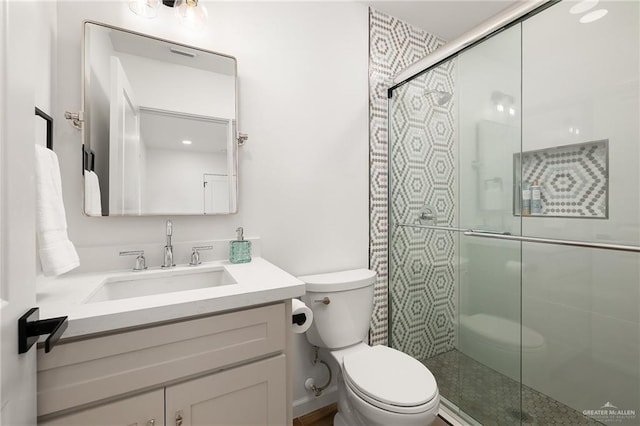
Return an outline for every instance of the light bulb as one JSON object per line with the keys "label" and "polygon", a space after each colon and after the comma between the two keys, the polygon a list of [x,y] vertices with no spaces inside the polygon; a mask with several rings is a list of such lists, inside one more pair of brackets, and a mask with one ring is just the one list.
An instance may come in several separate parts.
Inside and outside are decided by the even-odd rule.
{"label": "light bulb", "polygon": [[129,7],[131,11],[140,16],[147,18],[155,18],[157,15],[157,10],[160,4],[160,0],[133,0],[129,2]]}
{"label": "light bulb", "polygon": [[195,31],[202,31],[206,23],[208,16],[207,10],[203,5],[199,5],[197,0],[176,0],[174,6],[174,12],[176,17],[183,26]]}

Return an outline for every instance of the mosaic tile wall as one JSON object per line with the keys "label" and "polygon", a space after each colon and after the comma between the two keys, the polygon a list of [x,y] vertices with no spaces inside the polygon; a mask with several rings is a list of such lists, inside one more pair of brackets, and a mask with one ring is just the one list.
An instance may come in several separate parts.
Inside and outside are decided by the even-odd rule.
{"label": "mosaic tile wall", "polygon": [[391,164],[390,168],[391,242],[389,275],[390,279],[391,317],[391,331],[390,342],[392,346],[419,359],[425,359],[450,350],[455,346],[455,323],[456,277],[454,265],[456,250],[456,233],[407,227],[394,227],[394,224],[415,224],[421,208],[427,204],[436,214],[435,224],[441,226],[456,226],[456,151],[454,135],[454,99],[439,105],[440,95],[424,93],[429,89],[452,94],[455,62],[450,61],[394,91],[390,121]]}
{"label": "mosaic tile wall", "polygon": [[[597,141],[526,152],[522,153],[522,177],[525,182],[531,183],[537,180],[541,186],[542,215],[547,216],[608,218],[608,140]],[[514,166],[515,176],[519,178],[519,154],[515,154],[514,159]]]}
{"label": "mosaic tile wall", "polygon": [[[370,9],[370,224],[370,265],[378,274],[374,297],[374,311],[371,325],[370,344],[390,344],[421,359],[435,350],[440,351],[451,346],[453,339],[453,326],[455,275],[452,266],[455,247],[451,236],[410,230],[402,231],[394,236],[394,267],[392,305],[404,307],[393,311],[393,342],[389,337],[388,323],[389,319],[388,286],[389,273],[388,244],[388,108],[387,89],[394,75],[443,44],[442,40],[386,14]],[[453,129],[453,101],[433,109],[436,94],[425,97],[426,88],[452,93],[454,65],[450,63],[437,71],[421,78],[397,91],[407,97],[404,108],[395,109],[394,130],[405,143],[391,155],[402,173],[391,177],[401,183],[395,186],[392,201],[395,220],[413,220],[424,203],[432,204],[438,210],[439,224],[453,225],[455,221],[454,197],[455,161]]]}

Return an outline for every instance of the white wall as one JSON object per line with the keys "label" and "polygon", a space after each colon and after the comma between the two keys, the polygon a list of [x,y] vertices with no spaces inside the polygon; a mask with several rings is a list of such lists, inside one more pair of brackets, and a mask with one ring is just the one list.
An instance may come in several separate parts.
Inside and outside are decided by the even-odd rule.
{"label": "white wall", "polygon": [[144,178],[143,211],[153,214],[170,211],[176,214],[191,214],[204,211],[204,200],[203,177],[204,173],[217,174],[227,174],[226,153],[194,152],[179,149],[173,150],[151,148],[147,145],[146,152],[146,172]]}
{"label": "white wall", "polygon": [[[117,217],[87,218],[81,212],[80,134],[62,119],[64,110],[77,111],[81,106],[81,22],[87,18],[235,56],[238,61],[239,83],[239,129],[249,134],[249,141],[240,151],[239,188],[239,214],[219,217],[173,217],[175,242],[233,237],[235,227],[243,225],[248,236],[261,236],[263,256],[294,275],[368,267],[368,97],[367,78],[368,16],[366,6],[354,3],[305,2],[209,3],[209,24],[202,34],[193,35],[176,25],[169,10],[163,10],[155,20],[146,20],[133,15],[125,2],[58,2],[58,63],[56,129],[70,237],[80,249],[81,262],[91,247],[133,247],[142,243],[157,243],[158,251],[151,256],[160,256],[164,239],[164,217],[135,218]],[[295,336],[294,398],[301,400],[310,395],[302,388],[306,375],[323,374],[310,366],[310,347],[302,336]],[[109,252],[110,259],[118,254]]]}

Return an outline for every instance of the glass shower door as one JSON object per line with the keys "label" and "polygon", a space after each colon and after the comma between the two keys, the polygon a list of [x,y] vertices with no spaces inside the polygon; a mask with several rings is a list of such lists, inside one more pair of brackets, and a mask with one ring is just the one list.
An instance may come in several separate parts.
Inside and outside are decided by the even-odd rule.
{"label": "glass shower door", "polygon": [[[521,146],[521,27],[517,25],[458,55],[456,86],[458,109],[457,121],[459,149],[459,227],[488,233],[521,235],[521,190],[517,185]],[[513,425],[525,420],[521,408],[521,370],[520,353],[522,338],[521,325],[521,246],[519,242],[474,237],[461,232],[459,239],[458,312],[457,352],[459,373],[458,407],[468,416],[483,424]]]}
{"label": "glass shower door", "polygon": [[[574,2],[562,2],[523,22],[523,180],[537,180],[541,190],[542,214],[523,218],[523,233],[530,236],[610,244],[640,246],[640,130],[638,118],[640,114],[640,2],[612,1],[602,3],[588,11],[580,11]],[[640,254],[605,249],[523,243],[523,326],[536,331],[542,338],[540,346],[523,348],[523,381],[525,386],[525,409],[531,411],[543,394],[547,399],[547,412],[558,414],[568,406],[576,424],[640,424]]]}
{"label": "glass shower door", "polygon": [[520,381],[521,310],[520,244],[508,241],[488,240],[465,236],[464,228],[520,235],[520,216],[513,213],[520,200],[514,177],[514,163],[520,153],[520,29],[518,25],[442,64],[394,90],[390,103],[389,187],[390,249],[390,345],[422,361],[434,374],[446,405],[472,422],[510,425],[521,420]]}

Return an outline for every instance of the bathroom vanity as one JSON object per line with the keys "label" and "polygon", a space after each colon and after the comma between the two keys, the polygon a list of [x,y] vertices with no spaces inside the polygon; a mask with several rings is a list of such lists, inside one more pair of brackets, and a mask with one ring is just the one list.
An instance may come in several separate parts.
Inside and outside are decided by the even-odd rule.
{"label": "bathroom vanity", "polygon": [[[223,269],[234,283],[203,288],[136,297],[93,301],[104,286],[127,274],[83,274],[40,284],[39,303],[44,315],[56,315],[63,305],[67,293],[69,325],[65,334],[50,353],[38,348],[38,420],[41,425],[131,425],[256,424],[282,425],[291,423],[291,392],[289,367],[291,318],[291,298],[304,294],[303,283],[259,257],[247,264],[233,266],[227,262],[212,262],[203,266],[202,273]],[[167,280],[165,272],[173,275],[176,282],[197,272],[197,268],[178,267],[171,271],[148,271],[129,274],[134,285],[158,276]]]}

